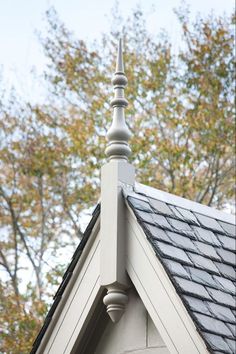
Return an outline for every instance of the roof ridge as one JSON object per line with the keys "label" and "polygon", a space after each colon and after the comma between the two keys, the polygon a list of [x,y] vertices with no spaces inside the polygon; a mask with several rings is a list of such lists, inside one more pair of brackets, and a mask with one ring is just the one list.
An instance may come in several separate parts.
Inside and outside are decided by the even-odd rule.
{"label": "roof ridge", "polygon": [[200,203],[166,192],[157,189],[140,183],[135,182],[134,188],[134,192],[138,194],[144,195],[147,197],[157,199],[164,202],[186,209],[190,210],[197,213],[222,221],[232,224],[235,224],[235,215],[227,213]]}

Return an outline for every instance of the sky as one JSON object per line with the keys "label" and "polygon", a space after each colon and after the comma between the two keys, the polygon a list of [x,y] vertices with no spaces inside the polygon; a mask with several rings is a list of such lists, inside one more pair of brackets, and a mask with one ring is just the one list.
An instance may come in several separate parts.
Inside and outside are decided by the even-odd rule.
{"label": "sky", "polygon": [[[8,87],[14,85],[21,94],[27,97],[36,96],[42,94],[38,86],[38,82],[31,73],[33,69],[39,76],[43,71],[46,61],[37,37],[36,32],[45,30],[45,11],[52,6],[56,9],[61,19],[72,32],[79,38],[91,41],[99,37],[100,33],[109,31],[111,24],[109,20],[110,11],[114,4],[113,0],[19,0],[0,0],[0,69],[3,73],[4,81]],[[178,42],[178,25],[176,17],[173,12],[173,8],[178,8],[181,4],[183,0],[120,0],[119,5],[122,15],[127,16],[136,5],[140,4],[145,13],[148,28],[152,33],[156,33],[162,28],[167,29],[173,42]],[[233,13],[234,5],[234,0],[189,0],[185,2],[190,6],[192,16],[195,17],[199,11],[203,15],[208,15],[213,9],[215,13],[220,15]]]}

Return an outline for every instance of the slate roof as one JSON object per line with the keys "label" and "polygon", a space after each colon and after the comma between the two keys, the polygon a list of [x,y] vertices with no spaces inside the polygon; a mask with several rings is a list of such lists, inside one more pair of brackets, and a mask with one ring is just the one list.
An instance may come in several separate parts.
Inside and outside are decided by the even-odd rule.
{"label": "slate roof", "polygon": [[[235,293],[235,263],[236,259],[235,250],[235,227],[232,221],[232,216],[207,207],[137,183],[133,190],[123,184],[123,194],[157,255],[195,324],[197,329],[204,340],[210,352],[216,354],[222,353],[229,354],[236,354],[235,345],[236,304]],[[31,354],[35,354],[55,312],[82,252],[100,213],[100,204],[94,211],[92,218],[79,245],[76,250],[54,297],[54,301],[47,315],[43,326],[34,342]]]}
{"label": "slate roof", "polygon": [[136,184],[136,188],[132,190],[124,187],[124,195],[153,248],[195,324],[197,329],[204,340],[209,351],[216,354],[220,353],[231,354],[236,353],[235,337],[236,333],[235,291],[236,287],[235,278],[235,227],[231,221],[231,216],[208,207],[176,197],[174,204],[172,195],[160,192],[160,199],[154,189]]}

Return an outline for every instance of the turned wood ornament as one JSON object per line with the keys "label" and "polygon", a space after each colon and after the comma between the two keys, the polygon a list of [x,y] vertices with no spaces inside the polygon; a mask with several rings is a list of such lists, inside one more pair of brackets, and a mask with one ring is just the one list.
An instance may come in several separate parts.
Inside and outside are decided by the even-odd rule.
{"label": "turned wood ornament", "polygon": [[112,80],[114,87],[114,97],[111,102],[111,105],[113,109],[113,117],[112,124],[107,133],[108,144],[105,151],[107,156],[108,156],[109,160],[118,159],[127,160],[131,152],[128,142],[130,138],[131,134],[125,121],[125,107],[127,107],[128,103],[124,96],[124,90],[127,83],[127,79],[124,72],[123,56],[122,51],[122,41],[120,38],[119,42],[117,60],[116,67],[116,71]]}
{"label": "turned wood ornament", "polygon": [[119,321],[125,310],[125,307],[128,301],[128,297],[125,292],[124,290],[120,289],[117,287],[108,287],[107,295],[103,298],[103,301],[106,306],[107,310],[107,312],[113,322],[116,323]]}

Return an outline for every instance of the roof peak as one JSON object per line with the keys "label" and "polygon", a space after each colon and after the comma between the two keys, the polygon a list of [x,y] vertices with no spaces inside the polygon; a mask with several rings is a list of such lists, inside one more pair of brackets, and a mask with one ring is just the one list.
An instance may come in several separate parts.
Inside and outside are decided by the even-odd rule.
{"label": "roof peak", "polygon": [[113,117],[112,124],[107,133],[108,144],[105,151],[110,161],[111,160],[128,160],[131,150],[128,144],[131,134],[125,120],[125,108],[128,104],[128,102],[125,98],[124,93],[125,86],[127,85],[127,79],[124,72],[123,54],[122,45],[122,39],[119,39],[117,58],[116,65],[116,71],[112,80],[112,83],[114,87],[114,97],[111,102],[111,105],[113,109]]}

